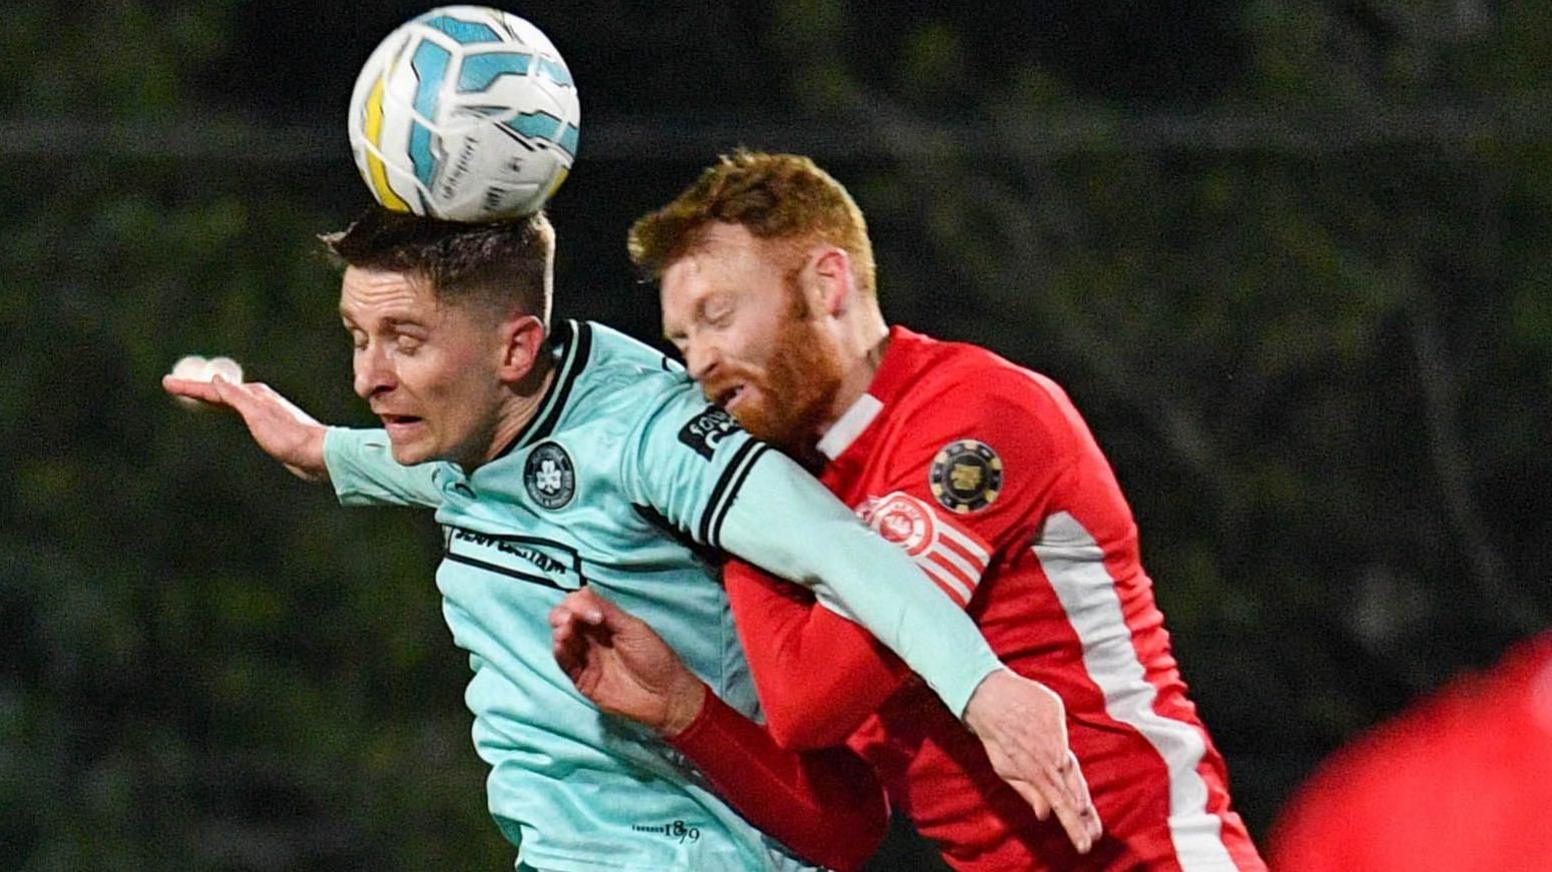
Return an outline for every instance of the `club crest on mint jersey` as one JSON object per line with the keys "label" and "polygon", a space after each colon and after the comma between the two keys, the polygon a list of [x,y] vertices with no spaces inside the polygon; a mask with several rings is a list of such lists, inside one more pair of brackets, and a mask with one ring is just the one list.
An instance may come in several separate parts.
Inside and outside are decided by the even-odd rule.
{"label": "club crest on mint jersey", "polygon": [[576,478],[574,465],[564,448],[555,442],[545,442],[532,449],[524,466],[524,483],[528,494],[538,504],[547,509],[559,509],[571,501],[576,489]]}
{"label": "club crest on mint jersey", "polygon": [[491,768],[487,786],[490,813],[529,866],[558,871],[809,869],[728,807],[683,758],[645,729],[603,714],[579,694],[554,661],[548,613],[566,594],[587,584],[655,627],[714,692],[745,714],[758,717],[758,704],[716,567],[704,555],[738,490],[740,465],[765,448],[738,429],[708,428],[701,444],[688,445],[680,434],[707,414],[705,397],[684,372],[653,349],[600,325],[563,321],[549,341],[556,372],[533,420],[496,458],[467,474],[454,463],[397,466],[382,431],[331,430],[325,448],[332,482],[346,504],[410,504],[435,508],[447,545],[436,578],[453,641],[469,652],[473,674],[464,697],[474,716],[475,749]]}

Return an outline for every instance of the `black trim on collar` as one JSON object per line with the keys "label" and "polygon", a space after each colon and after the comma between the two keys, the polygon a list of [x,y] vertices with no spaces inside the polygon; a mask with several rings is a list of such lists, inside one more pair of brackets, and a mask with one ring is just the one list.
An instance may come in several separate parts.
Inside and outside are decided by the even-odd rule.
{"label": "black trim on collar", "polygon": [[546,439],[559,419],[577,377],[585,367],[591,350],[592,332],[589,324],[568,319],[557,324],[549,339],[550,352],[558,358],[556,375],[540,405],[540,410],[495,457],[502,458],[518,448]]}
{"label": "black trim on collar", "polygon": [[574,384],[587,363],[591,351],[592,333],[590,325],[585,322],[570,322],[574,329],[574,340],[572,344],[572,352],[565,371],[559,376],[553,392],[554,397],[538,426],[519,440],[520,444],[532,444],[549,437],[564,411]]}

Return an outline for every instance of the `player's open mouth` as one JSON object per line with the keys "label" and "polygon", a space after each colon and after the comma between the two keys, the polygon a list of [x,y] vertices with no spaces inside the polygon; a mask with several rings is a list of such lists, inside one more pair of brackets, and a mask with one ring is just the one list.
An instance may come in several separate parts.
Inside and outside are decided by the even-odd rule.
{"label": "player's open mouth", "polygon": [[381,414],[379,416],[385,427],[391,432],[403,432],[421,423],[422,419],[416,416]]}
{"label": "player's open mouth", "polygon": [[744,394],[746,389],[746,385],[735,385],[724,390],[719,393],[716,400],[716,404],[726,410],[730,410]]}

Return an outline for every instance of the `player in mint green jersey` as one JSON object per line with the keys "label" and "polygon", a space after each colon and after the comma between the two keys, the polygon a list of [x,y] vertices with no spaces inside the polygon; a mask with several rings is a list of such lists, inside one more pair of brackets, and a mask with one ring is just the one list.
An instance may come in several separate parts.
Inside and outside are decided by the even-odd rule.
{"label": "player in mint green jersey", "polygon": [[749,437],[659,353],[605,327],[571,321],[548,328],[554,235],[544,217],[485,225],[450,224],[373,209],[329,243],[346,264],[339,311],[354,342],[355,388],[385,425],[379,430],[326,429],[264,386],[166,380],[169,392],[235,408],[260,446],[305,479],[328,480],[346,505],[415,505],[435,510],[447,546],[436,577],[455,642],[470,652],[474,675],[466,692],[477,750],[491,767],[488,788],[490,811],[527,866],[545,870],[788,869],[807,865],[734,813],[677,754],[652,734],[599,712],[577,692],[551,656],[549,611],[569,592],[589,585],[653,624],[721,698],[753,717],[758,707],[716,573],[716,554],[725,551],[816,589],[823,602],[854,617],[904,658],[979,735],[1002,773],[1038,807],[1057,812],[1082,847],[1092,807],[1067,749],[1060,707],[1046,691],[1001,667],[968,618],[897,549],[874,535],[799,466]]}

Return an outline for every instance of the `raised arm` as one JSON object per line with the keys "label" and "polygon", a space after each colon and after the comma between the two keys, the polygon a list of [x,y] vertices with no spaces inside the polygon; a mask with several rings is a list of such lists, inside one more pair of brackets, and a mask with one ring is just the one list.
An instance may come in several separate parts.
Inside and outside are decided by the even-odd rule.
{"label": "raised arm", "polygon": [[324,458],[324,435],[327,428],[262,382],[232,383],[219,376],[209,381],[179,378],[169,375],[162,379],[163,388],[171,395],[233,410],[241,416],[256,444],[294,474],[306,481],[319,482],[327,480],[328,474]]}
{"label": "raised arm", "polygon": [[345,505],[400,505],[436,508],[442,500],[435,482],[435,464],[404,466],[393,460],[386,434],[380,430],[357,430],[324,426],[263,382],[233,383],[219,377],[206,381],[165,377],[162,382],[167,393],[235,411],[243,420],[256,444],[298,477],[310,482],[330,482]]}
{"label": "raised arm", "polygon": [[440,463],[425,463],[408,466],[399,464],[392,456],[389,438],[384,430],[329,427],[324,442],[324,451],[329,477],[341,503],[348,506],[367,505],[397,505],[436,508],[443,502],[436,480]]}

